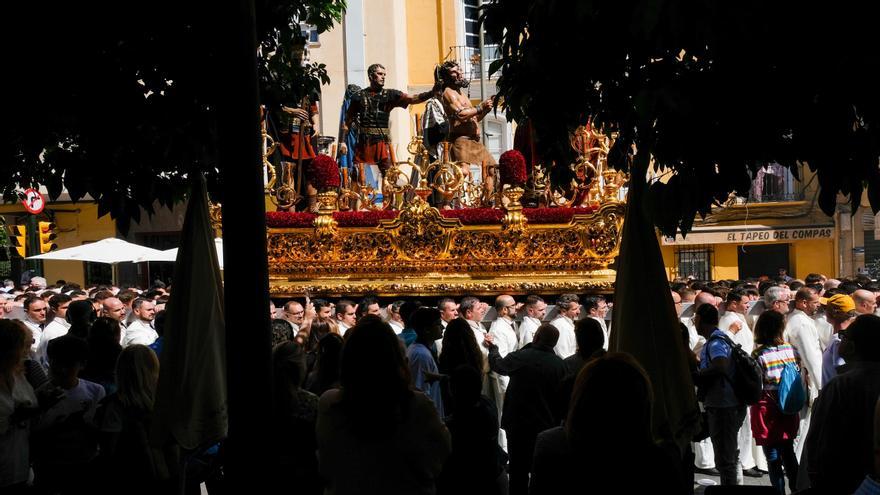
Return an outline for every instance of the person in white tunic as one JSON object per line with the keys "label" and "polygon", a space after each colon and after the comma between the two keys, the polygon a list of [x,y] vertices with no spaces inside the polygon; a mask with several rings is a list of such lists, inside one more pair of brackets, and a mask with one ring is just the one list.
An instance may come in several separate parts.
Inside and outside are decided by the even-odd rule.
{"label": "person in white tunic", "polygon": [[136,298],[132,304],[132,311],[135,316],[134,321],[127,327],[123,342],[123,348],[135,344],[150,345],[158,339],[158,334],[152,326],[152,323],[155,316],[155,304],[152,300],[141,298]]}
{"label": "person in white tunic", "polygon": [[585,298],[584,305],[582,310],[587,312],[587,316],[595,320],[599,323],[604,335],[604,340],[603,349],[607,351],[609,347],[610,335],[605,318],[606,318],[608,311],[608,306],[607,302],[603,296],[598,295],[596,296],[589,296]]}
{"label": "person in white tunic", "polygon": [[[812,317],[819,308],[820,300],[815,290],[807,287],[803,287],[796,292],[795,299],[795,308],[789,316],[783,336],[784,340],[792,345],[796,349],[801,360],[801,369],[806,371],[809,384],[809,391],[810,405],[818,398],[821,385],[822,353],[820,346],[817,327]],[[798,436],[795,440],[795,452],[799,459],[802,454],[805,436],[809,429],[812,407],[810,406],[801,412],[801,421]]]}
{"label": "person in white tunic", "polygon": [[48,368],[48,361],[47,354],[48,342],[67,333],[71,325],[66,318],[67,309],[72,301],[70,296],[63,294],[58,294],[50,298],[49,305],[54,314],[53,320],[45,327],[36,354],[36,359],[46,368]]}
{"label": "person in white tunic", "polygon": [[[502,358],[519,348],[517,334],[515,326],[515,316],[520,306],[510,295],[501,295],[495,299],[495,309],[498,316],[492,323],[489,331],[493,342],[498,348],[499,353]],[[503,408],[504,398],[510,377],[491,372],[490,376],[496,407],[498,411],[498,417],[501,418]],[[499,445],[506,450],[506,436],[503,430],[499,436]]]}
{"label": "person in white tunic", "polygon": [[527,344],[532,342],[538,327],[542,324],[545,317],[546,317],[547,305],[541,297],[535,295],[531,295],[527,297],[525,304],[526,313],[519,327],[519,348],[523,347]]}
{"label": "person in white tunic", "polygon": [[31,345],[31,351],[35,353],[38,351],[43,332],[47,325],[48,305],[41,297],[33,296],[25,299],[23,303],[23,307],[25,311],[26,318],[22,321],[31,333],[33,338]]}
{"label": "person in white tunic", "polygon": [[557,302],[558,316],[551,323],[559,332],[559,337],[556,345],[554,351],[560,358],[564,359],[576,353],[576,339],[574,331],[574,321],[580,314],[581,307],[578,296],[574,294],[562,294]]}

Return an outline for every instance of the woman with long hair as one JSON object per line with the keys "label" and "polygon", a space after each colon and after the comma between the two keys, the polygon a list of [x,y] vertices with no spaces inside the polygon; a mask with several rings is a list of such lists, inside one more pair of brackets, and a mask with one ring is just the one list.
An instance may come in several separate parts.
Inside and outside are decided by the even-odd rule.
{"label": "woman with long hair", "polygon": [[443,425],[431,400],[422,393],[413,393],[410,374],[401,343],[389,325],[376,316],[367,315],[348,331],[342,353],[340,388],[328,390],[320,399],[317,426],[318,449],[321,473],[329,482],[327,493],[341,494],[356,493],[435,493],[435,480],[450,450],[449,433]]}
{"label": "woman with long hair", "polygon": [[276,478],[276,486],[282,486],[287,483],[297,487],[297,493],[320,494],[322,488],[317,466],[315,428],[318,403],[318,397],[302,388],[306,372],[306,356],[302,346],[294,342],[287,342],[276,346],[273,351],[273,377],[275,405],[273,423],[277,429],[273,440],[276,468],[271,475]]}
{"label": "woman with long hair", "polygon": [[152,493],[159,488],[158,481],[164,468],[156,459],[148,439],[159,373],[159,361],[152,349],[143,345],[131,345],[122,350],[118,357],[115,372],[117,389],[113,395],[107,397],[98,423],[101,431],[100,446],[101,462],[107,466],[102,472],[108,475],[104,493],[124,492],[129,493]]}
{"label": "woman with long hair", "polygon": [[313,370],[309,374],[306,383],[306,388],[311,392],[319,396],[328,390],[339,386],[340,372],[340,363],[343,344],[343,339],[339,335],[331,333],[323,337],[318,343],[316,354],[316,358]]}
{"label": "woman with long hair", "polygon": [[[552,494],[570,491],[570,487],[581,486],[587,491],[598,493],[614,491],[632,493],[676,493],[681,491],[681,479],[678,461],[659,447],[655,442],[652,430],[653,391],[651,383],[645,371],[631,355],[623,353],[611,353],[588,362],[580,372],[575,383],[567,418],[563,426],[544,431],[538,437],[536,442],[530,494]],[[642,475],[636,478],[629,476],[632,469],[638,469]]]}
{"label": "woman with long hair", "polygon": [[758,319],[755,326],[755,340],[757,347],[754,352],[754,356],[762,368],[764,380],[763,393],[759,402],[751,407],[751,419],[752,433],[757,445],[761,446],[767,460],[771,484],[781,495],[785,494],[785,477],[788,476],[791,492],[795,491],[799,466],[793,447],[793,442],[798,432],[800,419],[798,414],[784,414],[778,405],[779,397],[779,387],[784,367],[791,365],[798,366],[798,357],[793,345],[784,342],[785,317],[776,311],[765,311]]}
{"label": "woman with long hair", "polygon": [[28,356],[33,338],[32,333],[18,320],[0,319],[0,490],[5,494],[24,493],[29,475],[29,447],[30,419],[37,408],[37,399],[34,390],[25,377],[24,362]]}
{"label": "woman with long hair", "polygon": [[[449,322],[443,334],[441,350],[438,360],[438,368],[440,373],[449,376],[458,366],[469,366],[479,371],[481,375],[481,382],[486,380],[483,371],[483,357],[473,332],[467,321],[462,318],[455,318]],[[450,391],[448,382],[445,381],[441,383],[443,403],[448,405],[450,412],[453,408],[454,398]]]}

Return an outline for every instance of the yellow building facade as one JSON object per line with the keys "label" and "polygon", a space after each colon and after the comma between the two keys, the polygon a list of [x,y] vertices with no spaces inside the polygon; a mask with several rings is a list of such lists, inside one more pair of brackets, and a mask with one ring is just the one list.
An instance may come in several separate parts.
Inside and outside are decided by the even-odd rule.
{"label": "yellow building facade", "polygon": [[830,217],[824,214],[817,205],[818,182],[808,170],[801,174],[803,181],[796,180],[790,172],[779,167],[765,167],[756,177],[748,194],[731,200],[726,206],[716,208],[704,219],[698,218],[691,233],[684,237],[679,234],[674,238],[660,236],[661,249],[669,280],[691,276],[705,280],[735,280],[777,275],[779,269],[785,269],[790,277],[803,278],[810,273],[818,273],[833,277],[853,274],[840,271],[843,261],[839,248],[841,232],[837,225],[840,214]]}

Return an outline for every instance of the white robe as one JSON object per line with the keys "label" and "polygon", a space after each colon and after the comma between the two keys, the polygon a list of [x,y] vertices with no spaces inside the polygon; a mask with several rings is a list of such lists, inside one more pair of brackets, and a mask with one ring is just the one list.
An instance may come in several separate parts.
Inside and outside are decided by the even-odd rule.
{"label": "white robe", "polygon": [[556,354],[563,359],[571,356],[575,354],[577,350],[573,319],[563,316],[559,316],[550,323],[559,330],[559,339],[554,349]]}
{"label": "white robe", "polygon": [[523,319],[519,327],[519,348],[523,347],[527,344],[532,342],[534,338],[534,335],[542,322],[536,318],[526,315]]}
{"label": "white robe", "polygon": [[790,343],[797,351],[801,360],[801,369],[807,371],[810,379],[809,394],[811,406],[801,411],[801,419],[798,434],[794,443],[794,449],[799,461],[802,454],[806,436],[810,426],[812,404],[814,403],[819,393],[821,381],[822,353],[819,340],[816,322],[802,311],[795,309],[789,315],[783,337],[785,341]]}
{"label": "white robe", "polygon": [[[502,358],[518,349],[518,339],[513,325],[513,321],[503,317],[495,319],[490,328],[489,333],[493,338],[493,343],[498,347],[499,353]],[[509,383],[510,377],[491,372],[492,389],[499,419],[501,418],[506,390]],[[506,435],[502,428],[499,437],[499,444],[506,452],[507,448]]]}
{"label": "white robe", "polygon": [[609,348],[610,337],[610,333],[605,320],[597,316],[588,316],[600,323],[601,328],[603,332],[604,340],[603,349],[607,351]]}
{"label": "white robe", "polygon": [[158,333],[151,327],[149,323],[139,319],[136,320],[128,326],[123,342],[123,347],[137,344],[142,345],[150,345],[158,339]]}
{"label": "white robe", "polygon": [[42,334],[41,337],[36,354],[37,359],[44,367],[48,368],[48,360],[47,351],[49,341],[67,334],[71,324],[64,319],[56,317],[52,322],[47,325]]}

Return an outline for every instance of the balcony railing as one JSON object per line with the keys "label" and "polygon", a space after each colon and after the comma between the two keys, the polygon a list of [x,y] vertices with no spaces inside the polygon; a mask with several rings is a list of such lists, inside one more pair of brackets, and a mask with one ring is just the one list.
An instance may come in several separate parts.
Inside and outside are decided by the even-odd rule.
{"label": "balcony railing", "polygon": [[802,183],[796,179],[789,169],[781,165],[774,163],[763,167],[754,176],[748,196],[748,202],[755,203],[798,201],[804,198]]}
{"label": "balcony railing", "polygon": [[[444,61],[454,61],[458,63],[462,70],[464,76],[470,80],[478,80],[480,77],[480,61],[479,48],[469,46],[460,45],[450,47],[449,51]],[[484,45],[482,66],[483,74],[486,80],[496,79],[499,74],[489,75],[489,65],[500,57],[498,45],[490,44]]]}

